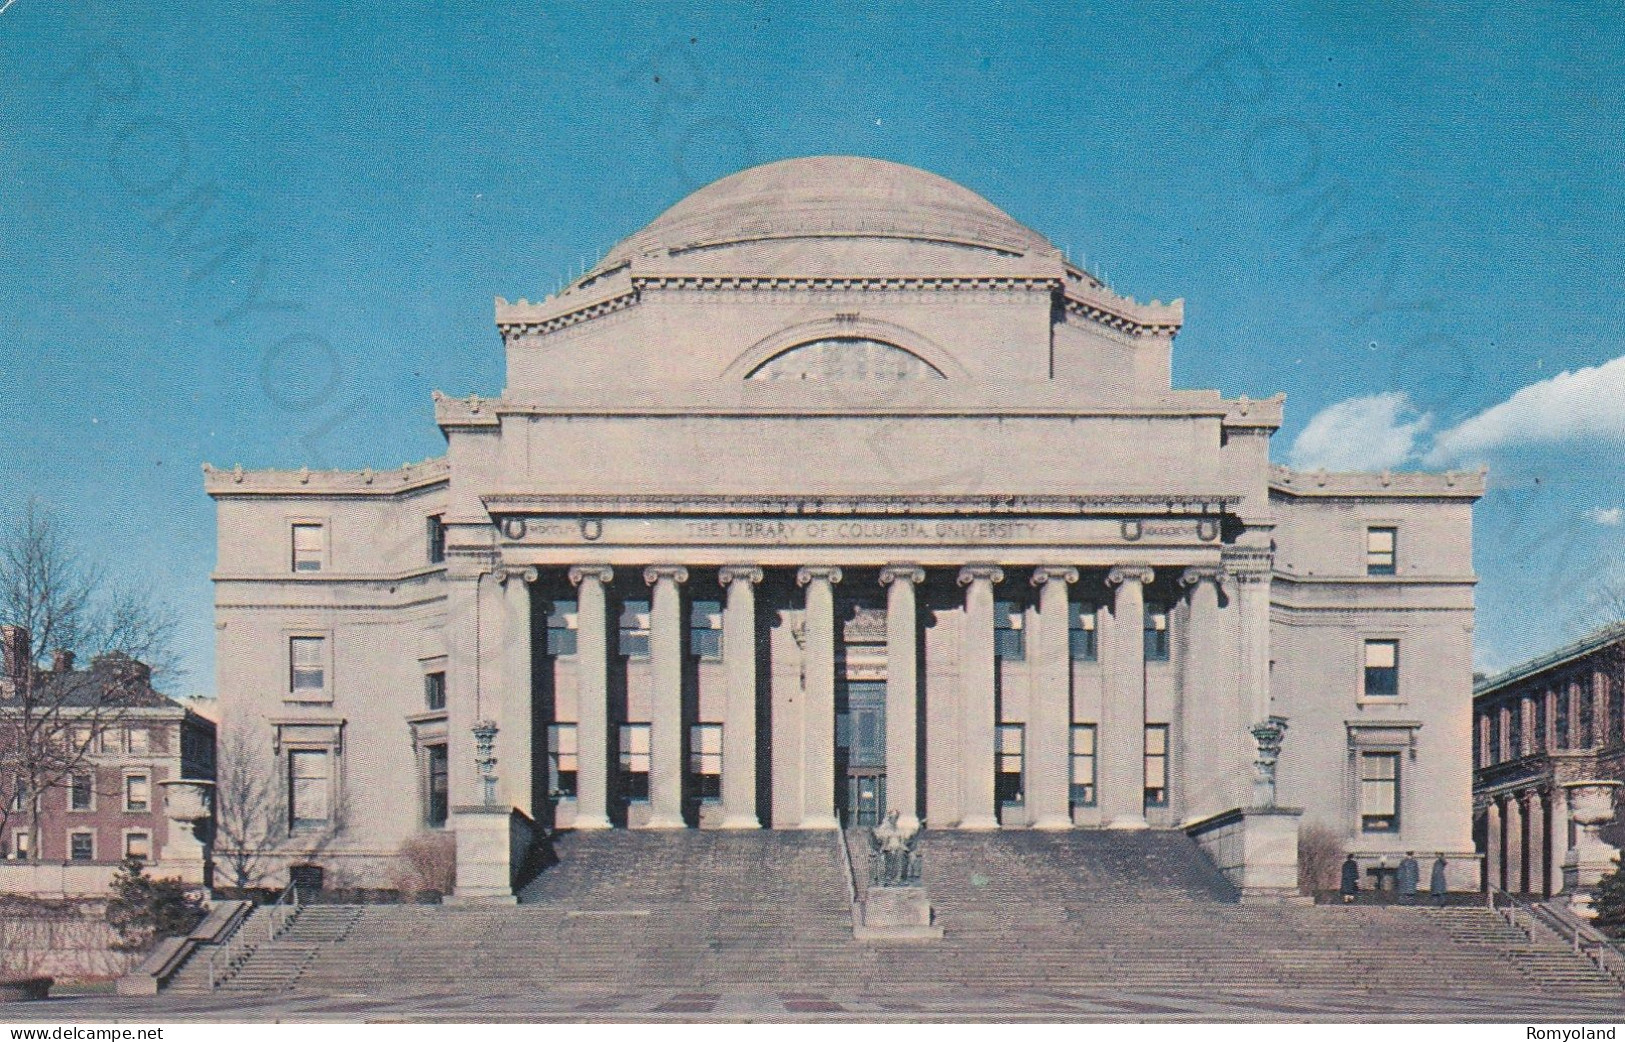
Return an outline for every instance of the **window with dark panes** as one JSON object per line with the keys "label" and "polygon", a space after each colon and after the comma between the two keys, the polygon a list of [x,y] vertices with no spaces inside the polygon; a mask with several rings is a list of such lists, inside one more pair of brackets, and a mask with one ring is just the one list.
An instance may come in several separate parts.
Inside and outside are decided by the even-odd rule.
{"label": "window with dark panes", "polygon": [[87,772],[74,773],[70,781],[70,809],[74,811],[88,811],[93,809],[94,803],[94,778],[92,774]]}
{"label": "window with dark panes", "polygon": [[690,776],[691,790],[696,797],[707,801],[720,799],[723,757],[723,725],[716,723],[697,723],[690,728]]}
{"label": "window with dark panes", "polygon": [[1389,639],[1365,641],[1364,684],[1364,696],[1369,697],[1398,696],[1398,641]]}
{"label": "window with dark panes", "polygon": [[691,654],[704,660],[714,661],[722,658],[723,612],[721,602],[714,600],[696,600],[691,603],[689,633]]}
{"label": "window with dark panes", "polygon": [[548,727],[549,791],[551,796],[559,798],[575,798],[578,793],[578,727],[574,722],[553,723]]}
{"label": "window with dark panes", "polygon": [[1577,686],[1578,720],[1578,748],[1591,748],[1594,744],[1594,702],[1593,689],[1590,678],[1580,680]]}
{"label": "window with dark panes", "polygon": [[646,600],[626,600],[623,605],[619,621],[619,654],[631,658],[647,658],[650,653],[650,603]]}
{"label": "window with dark panes", "polygon": [[1488,763],[1492,765],[1501,762],[1503,758],[1501,710],[1496,707],[1489,710],[1488,717],[1489,736],[1488,741]]}
{"label": "window with dark panes", "polygon": [[1372,527],[1367,530],[1367,543],[1366,558],[1368,575],[1385,576],[1396,574],[1397,552],[1397,529],[1389,527]]}
{"label": "window with dark panes", "polygon": [[1521,758],[1524,754],[1523,699],[1517,699],[1508,707],[1507,730],[1507,740],[1510,758]]}
{"label": "window with dark panes", "polygon": [[444,828],[449,818],[449,770],[448,747],[444,744],[435,744],[425,747],[425,769],[426,773],[425,796],[426,801],[424,819],[427,826],[434,828]]}
{"label": "window with dark panes", "polygon": [[70,860],[75,861],[94,861],[94,834],[89,832],[75,832],[70,835]]}
{"label": "window with dark panes", "polygon": [[129,812],[147,812],[150,808],[150,793],[151,787],[150,778],[146,775],[130,775],[125,777],[124,809]]}
{"label": "window with dark panes", "polygon": [[292,692],[302,694],[319,693],[325,689],[325,638],[317,636],[297,636],[289,638],[290,674],[290,684]]}
{"label": "window with dark panes", "polygon": [[628,723],[620,726],[620,752],[619,761],[622,778],[622,795],[629,800],[646,800],[649,796],[649,778],[651,751],[651,733],[649,723]]}
{"label": "window with dark panes", "polygon": [[444,563],[446,554],[446,531],[442,515],[432,515],[426,518],[427,548],[427,558],[430,563]]}
{"label": "window with dark panes", "polygon": [[1144,766],[1145,790],[1144,802],[1146,807],[1164,807],[1168,805],[1168,724],[1148,724],[1145,728],[1145,743]]}
{"label": "window with dark panes", "polygon": [[546,617],[546,653],[558,657],[574,656],[578,649],[578,629],[579,621],[577,600],[554,600]]}
{"label": "window with dark panes", "polygon": [[1096,661],[1098,656],[1097,619],[1097,607],[1092,604],[1082,604],[1074,602],[1069,604],[1069,647],[1071,658],[1075,661]]}
{"label": "window with dark panes", "polygon": [[1015,805],[1024,802],[1024,726],[1020,724],[1000,724],[997,729],[997,751],[996,799],[999,805]]}
{"label": "window with dark panes", "polygon": [[1546,692],[1542,692],[1534,697],[1534,743],[1536,752],[1542,755],[1550,751],[1548,747],[1548,696]]}
{"label": "window with dark panes", "polygon": [[424,675],[425,700],[426,708],[431,711],[445,710],[447,702],[446,673],[442,671],[431,671]]}
{"label": "window with dark panes", "polygon": [[1553,693],[1555,713],[1555,740],[1556,748],[1560,750],[1568,750],[1570,746],[1571,731],[1570,726],[1570,701],[1569,692],[1565,685]]}
{"label": "window with dark panes", "polygon": [[995,605],[994,615],[995,631],[995,653],[999,658],[1010,661],[1022,661],[1025,655],[1024,628],[1024,610],[1019,604],[1009,601],[997,601]]}
{"label": "window with dark panes", "polygon": [[1074,724],[1071,730],[1071,754],[1070,799],[1073,806],[1096,806],[1097,765],[1096,754],[1097,733],[1095,724]]}
{"label": "window with dark panes", "polygon": [[1147,605],[1145,612],[1144,634],[1145,648],[1145,660],[1151,662],[1169,660],[1171,650],[1169,612],[1160,605]]}

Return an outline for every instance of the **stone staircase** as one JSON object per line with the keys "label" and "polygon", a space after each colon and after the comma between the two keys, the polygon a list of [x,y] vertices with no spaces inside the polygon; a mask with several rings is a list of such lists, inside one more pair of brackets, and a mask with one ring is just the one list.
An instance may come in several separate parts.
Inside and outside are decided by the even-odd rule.
{"label": "stone staircase", "polygon": [[[925,840],[925,878],[946,937],[932,942],[862,943],[853,940],[840,835],[827,832],[605,832],[558,836],[555,863],[524,890],[519,907],[447,906],[306,907],[287,934],[257,949],[226,988],[341,994],[503,993],[573,987],[705,990],[759,988],[777,991],[971,989],[981,993],[1101,986],[1126,990],[1193,989],[1237,995],[1320,993],[1372,1004],[1435,996],[1625,998],[1616,983],[1559,943],[1513,928],[1488,909],[1475,907],[1243,906],[1195,845],[1178,832],[930,833]],[[853,858],[861,886],[865,863]]]}
{"label": "stone staircase", "polygon": [[[265,938],[255,941],[247,958],[220,980],[215,990],[227,992],[270,992],[286,990],[294,986],[320,950],[346,942],[352,929],[362,915],[363,909],[352,906],[308,905],[301,907],[286,931],[274,939]],[[201,949],[174,977],[166,990],[181,993],[205,993],[211,991],[206,957],[210,949]],[[256,910],[240,927],[241,936],[247,939],[258,937],[265,928],[264,914]]]}

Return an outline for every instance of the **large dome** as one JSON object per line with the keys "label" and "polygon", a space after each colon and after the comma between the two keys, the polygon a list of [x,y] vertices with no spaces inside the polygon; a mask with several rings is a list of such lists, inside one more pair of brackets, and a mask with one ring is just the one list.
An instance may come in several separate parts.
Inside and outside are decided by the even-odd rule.
{"label": "large dome", "polygon": [[1054,254],[1053,246],[979,195],[940,176],[901,164],[862,157],[824,156],[779,161],[741,171],[693,192],[642,230],[614,247],[598,266],[599,270],[636,257],[678,253],[711,247],[795,238],[871,236],[949,243],[1013,254]]}

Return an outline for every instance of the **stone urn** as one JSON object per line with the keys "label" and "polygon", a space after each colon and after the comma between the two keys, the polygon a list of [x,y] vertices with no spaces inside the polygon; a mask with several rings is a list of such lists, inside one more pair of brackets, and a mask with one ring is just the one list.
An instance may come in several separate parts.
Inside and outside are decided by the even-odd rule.
{"label": "stone urn", "polygon": [[1618,793],[1625,783],[1609,780],[1582,780],[1562,784],[1567,791],[1570,816],[1576,827],[1576,842],[1566,855],[1563,866],[1564,888],[1570,892],[1571,909],[1580,917],[1590,919],[1596,916],[1592,903],[1592,893],[1598,881],[1618,866],[1620,851],[1601,838],[1600,830],[1614,819]]}
{"label": "stone urn", "polygon": [[200,779],[179,779],[158,782],[163,792],[165,815],[174,825],[164,846],[159,866],[163,872],[188,883],[207,884],[207,847],[213,815],[214,782]]}

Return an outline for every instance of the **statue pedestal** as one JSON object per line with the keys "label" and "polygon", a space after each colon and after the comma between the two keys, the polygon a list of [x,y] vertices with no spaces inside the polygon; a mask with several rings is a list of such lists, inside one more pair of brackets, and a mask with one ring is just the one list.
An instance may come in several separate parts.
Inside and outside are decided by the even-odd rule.
{"label": "statue pedestal", "polygon": [[944,929],[933,922],[933,913],[927,892],[920,886],[872,886],[856,910],[853,935],[860,940],[924,940],[941,939]]}
{"label": "statue pedestal", "polygon": [[1562,784],[1568,792],[1570,815],[1576,826],[1576,842],[1567,853],[1562,866],[1563,888],[1570,896],[1570,909],[1580,918],[1590,920],[1596,918],[1597,912],[1593,905],[1593,891],[1602,877],[1611,873],[1619,866],[1620,851],[1601,838],[1600,829],[1614,818],[1616,797],[1622,786],[1621,782],[1609,780],[1583,780]]}
{"label": "statue pedestal", "polygon": [[453,808],[453,824],[456,841],[456,869],[455,892],[446,898],[445,904],[516,904],[514,873],[529,843],[529,832],[518,827],[519,815],[505,807],[470,806]]}

